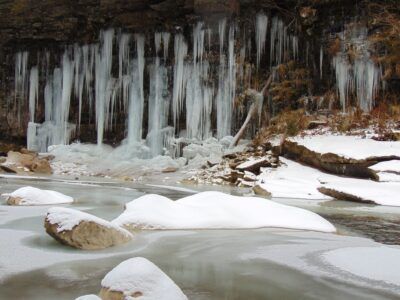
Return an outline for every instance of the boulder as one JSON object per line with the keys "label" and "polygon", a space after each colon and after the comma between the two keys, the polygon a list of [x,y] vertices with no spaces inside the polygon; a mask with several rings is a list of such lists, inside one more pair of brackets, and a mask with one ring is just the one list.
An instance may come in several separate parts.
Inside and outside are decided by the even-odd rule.
{"label": "boulder", "polygon": [[163,168],[162,173],[173,173],[177,171],[178,171],[178,169],[174,167],[168,167],[164,169]]}
{"label": "boulder", "polygon": [[272,194],[264,188],[259,185],[255,185],[253,188],[254,193],[259,196],[261,196],[265,198],[270,199],[272,198]]}
{"label": "boulder", "polygon": [[187,300],[187,298],[181,290],[165,273],[154,264],[148,260],[141,257],[135,257],[127,260],[121,263],[108,273],[101,282],[101,287],[100,296],[102,300],[121,300],[138,298],[141,299],[158,299],[181,300]]}
{"label": "boulder", "polygon": [[63,204],[70,203],[74,201],[72,197],[63,194],[55,191],[49,190],[42,190],[31,186],[27,186],[18,189],[11,193],[2,194],[2,196],[7,198],[6,200],[8,205],[26,206],[45,205]]}
{"label": "boulder", "polygon": [[110,222],[86,213],[76,210],[67,208],[55,207],[49,210],[45,219],[44,225],[47,233],[61,243],[75,248],[87,250],[93,250],[102,249],[128,242],[133,238],[132,234],[126,230]]}
{"label": "boulder", "polygon": [[337,190],[330,188],[323,187],[319,187],[317,190],[323,194],[339,200],[349,201],[354,202],[372,204],[376,204],[374,201],[370,200],[364,199],[356,195]]}
{"label": "boulder", "polygon": [[9,151],[7,157],[7,158],[2,167],[3,171],[8,171],[3,167],[6,167],[13,171],[12,173],[16,172],[17,173],[21,173],[18,171],[23,170],[43,174],[52,174],[52,169],[50,165],[48,157],[43,158],[39,157],[36,153],[27,151],[21,152]]}

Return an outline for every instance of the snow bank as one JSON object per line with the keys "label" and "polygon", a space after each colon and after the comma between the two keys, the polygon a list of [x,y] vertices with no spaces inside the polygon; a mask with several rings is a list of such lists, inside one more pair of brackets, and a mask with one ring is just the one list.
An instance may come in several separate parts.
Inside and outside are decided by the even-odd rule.
{"label": "snow bank", "polygon": [[323,182],[328,178],[333,178],[337,176],[327,174],[313,168],[305,166],[282,157],[280,158],[282,165],[277,168],[266,168],[258,177],[257,184],[271,193],[273,197],[281,198],[316,199],[320,200],[323,199],[332,199],[332,198],[324,195],[317,190],[321,185],[321,182]]}
{"label": "snow bank", "polygon": [[241,229],[271,227],[276,227],[327,232],[335,232],[335,227],[317,214],[301,209],[280,204],[260,198],[252,197],[239,197],[217,192],[203,192],[174,201],[162,196],[154,195],[146,195],[128,203],[125,212],[113,221],[114,224],[130,228],[151,229]]}
{"label": "snow bank", "polygon": [[366,201],[370,201],[380,205],[395,206],[400,206],[400,183],[396,182],[377,182],[369,180],[356,179],[346,178],[339,178],[329,180],[324,184],[320,186],[322,187],[334,190],[343,193],[355,196]]}
{"label": "snow bank", "polygon": [[11,198],[16,198],[20,199],[18,205],[47,205],[60,204],[71,203],[73,202],[73,198],[58,192],[50,190],[43,190],[29,186],[27,186],[18,189],[10,194],[2,194],[2,196],[7,197],[7,201]]}
{"label": "snow bank", "polygon": [[379,177],[379,181],[384,182],[400,182],[400,160],[389,160],[391,161],[387,161],[381,162],[369,167],[369,168],[373,170],[377,173]]}
{"label": "snow bank", "polygon": [[354,247],[338,249],[326,252],[323,256],[324,261],[342,270],[367,279],[370,280],[385,282],[385,283],[400,286],[400,278],[399,274],[400,266],[400,252],[398,248],[392,248],[385,246],[379,247]]}
{"label": "snow bank", "polygon": [[399,173],[400,175],[400,160],[389,160],[391,161],[386,161],[378,163],[370,167],[369,168],[375,171],[380,172],[392,172]]}
{"label": "snow bank", "polygon": [[118,226],[110,222],[90,214],[73,209],[60,207],[53,207],[48,210],[46,219],[52,224],[57,224],[57,231],[60,232],[72,230],[76,226],[83,221],[96,223],[105,227],[111,228],[125,233],[126,235],[131,236],[129,232]]}
{"label": "snow bank", "polygon": [[319,153],[333,153],[346,158],[359,159],[357,160],[366,159],[371,157],[400,156],[400,142],[390,141],[377,141],[357,136],[329,135],[314,135],[316,136],[294,137],[289,140],[304,146],[310,150]]}
{"label": "snow bank", "polygon": [[147,259],[140,257],[132,258],[121,263],[107,274],[101,282],[102,287],[111,291],[120,292],[127,296],[132,296],[134,298],[138,297],[143,300],[165,299],[174,300],[187,300],[187,298],[178,286],[159,268]]}

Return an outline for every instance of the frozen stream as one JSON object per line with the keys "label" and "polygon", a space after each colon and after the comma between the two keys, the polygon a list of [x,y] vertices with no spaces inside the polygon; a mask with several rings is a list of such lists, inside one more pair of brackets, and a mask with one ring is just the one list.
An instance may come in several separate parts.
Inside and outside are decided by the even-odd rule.
{"label": "frozen stream", "polygon": [[[308,208],[325,216],[338,226],[340,234],[330,234],[280,229],[239,230],[167,231],[138,233],[133,241],[120,247],[98,251],[80,251],[60,245],[46,234],[43,227],[44,214],[49,207],[8,207],[2,202],[0,212],[0,299],[73,299],[77,296],[89,293],[97,293],[100,288],[100,281],[107,272],[123,260],[135,256],[143,256],[157,264],[178,284],[191,299],[400,299],[400,247],[380,244],[367,237],[368,225],[364,229],[352,225],[352,218],[367,218],[383,223],[400,219],[400,209],[357,205],[351,203],[277,199],[279,202]],[[110,182],[98,182],[94,184],[76,184],[69,182],[0,178],[1,193],[9,192],[21,186],[28,185],[46,189],[52,189],[72,196],[79,201],[72,207],[84,210],[106,219],[112,219],[121,213],[125,203],[145,193],[158,193],[174,199],[187,195],[191,191],[183,189],[175,190],[152,185]],[[396,226],[392,235],[399,235]]]}

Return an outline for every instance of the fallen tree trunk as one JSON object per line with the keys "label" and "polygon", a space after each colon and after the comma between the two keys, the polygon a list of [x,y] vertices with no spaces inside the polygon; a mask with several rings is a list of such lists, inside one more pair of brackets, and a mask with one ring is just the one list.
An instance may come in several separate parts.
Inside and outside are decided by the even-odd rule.
{"label": "fallen tree trunk", "polygon": [[251,105],[246,118],[240,129],[235,136],[230,145],[230,148],[237,146],[239,142],[242,138],[247,128],[247,127],[256,114],[259,113],[262,107],[265,94],[272,81],[272,77],[271,75],[268,79],[261,92],[257,92],[256,90],[250,89],[245,91],[245,97],[248,98],[253,99],[253,103]]}

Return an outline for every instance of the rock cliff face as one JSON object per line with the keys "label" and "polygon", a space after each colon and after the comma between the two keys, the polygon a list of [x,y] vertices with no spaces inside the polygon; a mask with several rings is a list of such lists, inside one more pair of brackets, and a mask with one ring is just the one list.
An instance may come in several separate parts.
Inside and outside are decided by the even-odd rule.
{"label": "rock cliff face", "polygon": [[[190,42],[193,25],[201,19],[215,25],[214,31],[218,32],[218,20],[223,16],[234,19],[246,28],[254,27],[255,17],[258,11],[263,10],[272,16],[279,15],[287,24],[291,24],[291,31],[296,31],[300,39],[307,42],[307,50],[301,59],[309,65],[315,79],[315,91],[321,88],[319,77],[320,43],[326,40],[332,32],[340,31],[344,21],[361,6],[343,0],[307,1],[287,0],[283,1],[263,0],[100,0],[75,1],[63,0],[51,1],[47,0],[2,0],[0,4],[0,76],[1,83],[0,92],[0,139],[5,140],[24,141],[29,118],[27,106],[22,108],[21,120],[17,120],[14,113],[17,109],[14,104],[14,75],[15,55],[17,51],[29,51],[29,67],[37,64],[38,56],[45,51],[50,51],[50,60],[58,58],[67,45],[97,43],[100,30],[113,27],[128,32],[154,33],[156,31],[182,32]],[[96,140],[91,126],[84,121],[80,136],[84,140]],[[39,96],[38,115],[45,115]],[[218,38],[212,41],[218,50]],[[120,130],[121,135],[124,136],[124,130]],[[150,50],[154,46],[146,45]]]}

